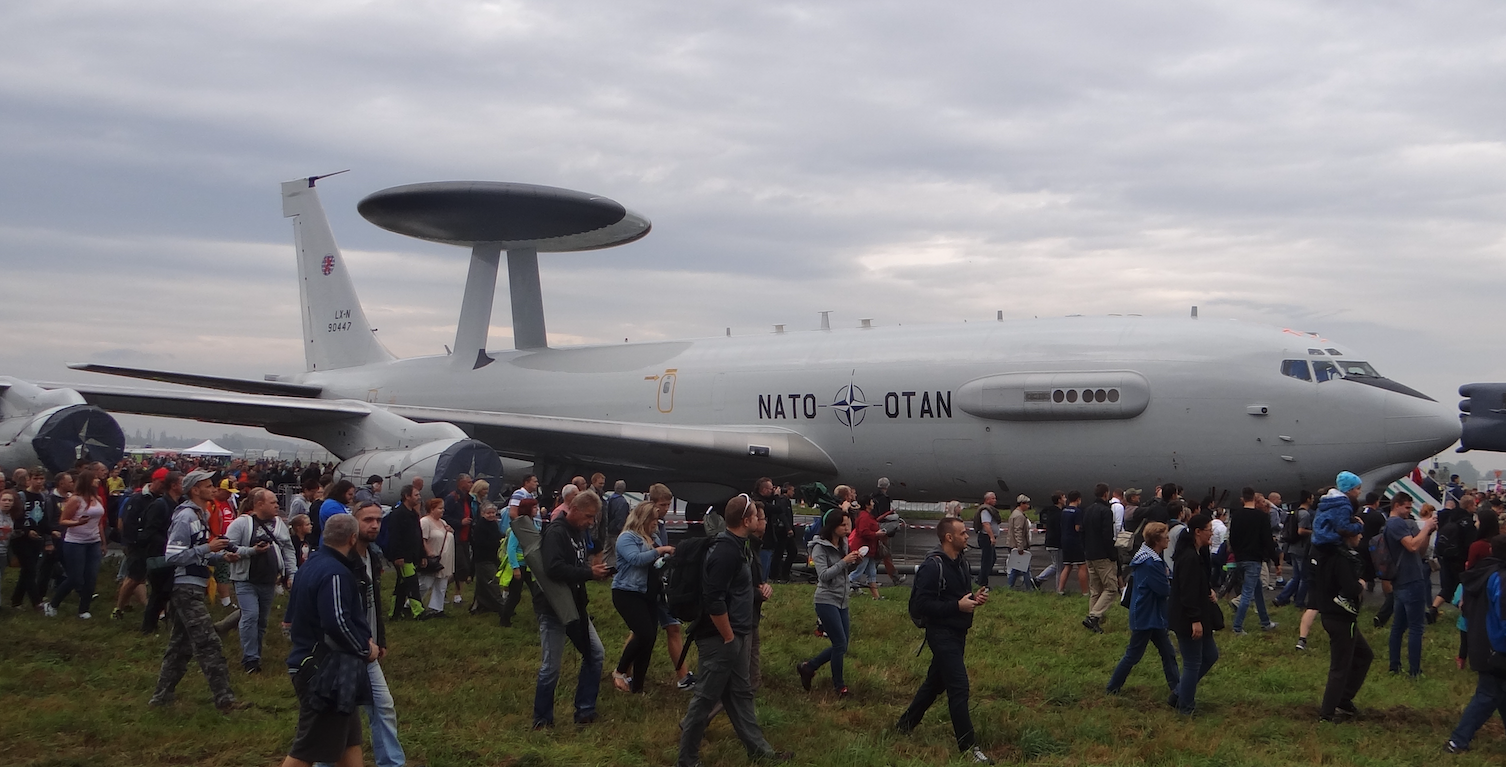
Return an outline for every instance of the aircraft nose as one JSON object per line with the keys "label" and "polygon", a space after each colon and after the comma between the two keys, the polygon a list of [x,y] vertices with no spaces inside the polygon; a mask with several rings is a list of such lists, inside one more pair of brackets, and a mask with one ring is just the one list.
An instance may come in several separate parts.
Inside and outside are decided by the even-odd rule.
{"label": "aircraft nose", "polygon": [[1452,408],[1437,402],[1403,393],[1387,391],[1385,401],[1385,439],[1392,460],[1401,463],[1417,463],[1452,446],[1460,437],[1461,427],[1457,414]]}

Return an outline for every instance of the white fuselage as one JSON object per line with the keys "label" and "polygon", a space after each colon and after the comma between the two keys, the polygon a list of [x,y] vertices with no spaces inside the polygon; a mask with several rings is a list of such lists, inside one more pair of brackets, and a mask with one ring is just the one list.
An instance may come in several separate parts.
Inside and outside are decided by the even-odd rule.
{"label": "white fuselage", "polygon": [[[898,497],[921,499],[975,498],[992,489],[1044,499],[1052,490],[1089,489],[1094,482],[1147,488],[1167,481],[1183,484],[1190,495],[1245,486],[1286,491],[1326,487],[1340,470],[1355,471],[1372,483],[1389,482],[1457,440],[1460,426],[1452,409],[1427,399],[1339,378],[1321,383],[1282,375],[1282,360],[1323,360],[1336,343],[1296,332],[1229,321],[1077,317],[1000,322],[799,332],[572,348],[489,352],[495,362],[471,371],[448,357],[417,358],[307,374],[297,380],[324,387],[324,396],[381,403],[670,425],[783,427],[801,434],[823,449],[838,469],[834,477],[771,469],[770,477],[844,482],[864,489],[888,476]],[[1079,420],[1070,402],[1041,402],[1080,381],[1122,381],[1134,380],[1148,398],[1136,415]],[[990,377],[1003,381],[1047,381],[1030,405],[977,406],[977,380]],[[705,481],[743,489],[753,477],[741,469],[728,476],[662,476],[666,480]],[[493,445],[506,456],[544,460],[525,445]],[[1019,392],[1000,390],[983,397],[1019,398]],[[1008,415],[1040,404],[1035,416]],[[1344,360],[1361,359],[1342,346]],[[1084,405],[1111,411],[1117,404]]]}

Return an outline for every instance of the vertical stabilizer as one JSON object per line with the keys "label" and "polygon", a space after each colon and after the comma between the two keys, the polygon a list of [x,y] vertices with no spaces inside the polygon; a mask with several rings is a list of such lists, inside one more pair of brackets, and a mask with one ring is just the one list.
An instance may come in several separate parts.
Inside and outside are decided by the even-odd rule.
{"label": "vertical stabilizer", "polygon": [[306,366],[308,371],[320,371],[388,361],[395,359],[376,339],[357,298],[351,278],[333,236],[315,188],[316,176],[282,183],[283,216],[293,218],[297,255]]}

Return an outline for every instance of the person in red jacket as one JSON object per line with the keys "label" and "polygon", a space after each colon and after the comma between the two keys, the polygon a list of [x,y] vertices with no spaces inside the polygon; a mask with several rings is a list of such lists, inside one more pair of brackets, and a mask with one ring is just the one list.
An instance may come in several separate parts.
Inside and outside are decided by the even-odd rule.
{"label": "person in red jacket", "polygon": [[878,600],[883,598],[878,592],[877,566],[880,555],[878,542],[883,534],[873,512],[873,501],[871,496],[863,496],[855,504],[843,503],[844,511],[852,506],[858,509],[853,530],[848,537],[849,551],[859,552],[862,558],[851,576],[851,583],[867,586],[873,599]]}

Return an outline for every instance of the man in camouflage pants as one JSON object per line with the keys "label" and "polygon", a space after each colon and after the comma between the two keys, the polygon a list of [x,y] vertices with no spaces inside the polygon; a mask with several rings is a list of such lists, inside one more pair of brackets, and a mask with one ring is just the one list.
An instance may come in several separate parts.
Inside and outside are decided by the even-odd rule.
{"label": "man in camouflage pants", "polygon": [[155,707],[173,703],[176,686],[184,675],[190,658],[196,658],[213,694],[215,707],[223,713],[240,708],[230,687],[228,667],[205,600],[212,565],[239,558],[232,552],[223,552],[232,544],[225,538],[210,539],[203,506],[210,501],[214,490],[211,473],[196,470],[184,478],[183,484],[188,498],[174,511],[166,547],[166,559],[175,569],[170,601],[171,638],[164,654],[155,693],[148,702]]}

